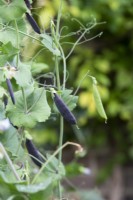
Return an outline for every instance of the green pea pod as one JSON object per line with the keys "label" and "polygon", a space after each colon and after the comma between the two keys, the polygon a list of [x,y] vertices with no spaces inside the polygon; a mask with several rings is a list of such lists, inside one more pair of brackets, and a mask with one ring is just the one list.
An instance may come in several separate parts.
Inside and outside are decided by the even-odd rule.
{"label": "green pea pod", "polygon": [[105,122],[107,120],[107,116],[104,109],[101,99],[98,89],[96,83],[93,82],[93,94],[96,107],[97,111],[98,111],[99,115],[105,119]]}

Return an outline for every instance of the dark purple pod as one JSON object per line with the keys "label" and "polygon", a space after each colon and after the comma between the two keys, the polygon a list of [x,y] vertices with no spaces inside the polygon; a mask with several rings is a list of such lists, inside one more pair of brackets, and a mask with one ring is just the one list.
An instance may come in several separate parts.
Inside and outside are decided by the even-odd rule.
{"label": "dark purple pod", "polygon": [[6,107],[8,103],[8,99],[6,95],[4,95],[3,98],[3,100],[5,108],[6,108]]}
{"label": "dark purple pod", "polygon": [[44,162],[44,161],[41,156],[40,156],[38,151],[32,141],[28,139],[26,139],[26,144],[25,142],[26,146],[26,149],[27,147],[28,153],[29,153],[32,160],[38,167],[41,167],[42,166],[42,162]]}
{"label": "dark purple pod", "polygon": [[28,9],[31,9],[32,7],[29,0],[24,0],[25,3]]}
{"label": "dark purple pod", "polygon": [[36,33],[41,34],[40,29],[33,17],[28,13],[26,11],[26,17],[31,26]]}
{"label": "dark purple pod", "polygon": [[71,125],[76,125],[77,124],[75,116],[74,116],[67,106],[62,100],[55,92],[54,94],[54,100],[55,104],[58,109],[60,113],[63,117],[64,119],[68,121]]}
{"label": "dark purple pod", "polygon": [[9,93],[13,104],[15,104],[15,99],[13,90],[12,85],[10,79],[6,79],[6,81],[8,88]]}

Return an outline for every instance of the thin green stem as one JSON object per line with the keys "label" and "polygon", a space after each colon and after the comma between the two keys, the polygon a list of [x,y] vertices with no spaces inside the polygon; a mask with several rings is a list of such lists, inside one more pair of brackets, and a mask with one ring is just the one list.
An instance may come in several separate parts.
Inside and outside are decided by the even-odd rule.
{"label": "thin green stem", "polygon": [[73,95],[75,96],[77,93],[81,85],[84,80],[88,75],[89,74],[89,70],[88,70],[81,80],[80,81],[80,82],[76,90]]}
{"label": "thin green stem", "polygon": [[[41,42],[40,39],[35,38],[35,37],[23,32],[19,30],[18,29],[18,33],[19,33],[28,37],[30,37],[30,38],[35,40],[39,42],[40,43]],[[11,29],[11,30],[15,31],[17,30],[9,26],[5,26],[5,28]],[[3,25],[1,22],[0,25]],[[42,46],[43,46],[43,45],[42,44]]]}
{"label": "thin green stem", "polygon": [[[59,145],[59,149],[63,144],[63,135],[64,123],[63,118],[64,117],[60,116],[60,132]],[[60,165],[62,158],[62,151],[59,152],[59,158],[58,156],[59,160],[59,165]]]}
{"label": "thin green stem", "polygon": [[74,44],[72,48],[66,57],[66,61],[72,53],[79,42],[89,30],[96,26],[96,22],[90,27],[85,29],[84,31]]}
{"label": "thin green stem", "polygon": [[21,87],[22,94],[24,102],[24,108],[26,114],[27,112],[27,108],[28,110],[27,103],[25,93],[24,89],[25,88]]}
{"label": "thin green stem", "polygon": [[[63,117],[61,115],[60,118],[60,130],[59,143],[59,147],[58,162],[59,160],[58,167],[58,171],[59,171],[62,158],[62,153],[63,141],[64,125]],[[63,0],[60,0],[60,4],[58,12],[57,20],[56,31],[55,39],[57,40],[57,44],[59,44],[60,35],[59,33],[61,16],[62,12],[62,8]],[[57,85],[59,91],[60,89],[60,81],[59,66],[59,61],[57,55],[55,58],[56,75],[57,81]],[[58,183],[59,197],[59,199],[62,199],[61,184],[59,179]],[[62,56],[64,56],[64,53],[62,49],[60,47],[61,53],[62,51]],[[63,88],[65,88],[64,82],[66,82],[63,78]],[[66,66],[66,64],[64,70],[63,74],[64,72],[65,74],[66,75]],[[64,79],[66,76],[65,75],[65,77],[63,75]]]}
{"label": "thin green stem", "polygon": [[[19,35],[18,30],[17,21],[15,20],[14,19],[16,31],[17,39],[16,37],[17,43],[17,49],[19,50]],[[19,52],[17,54],[16,67],[18,70],[19,60]]]}
{"label": "thin green stem", "polygon": [[63,63],[63,90],[65,90],[66,80],[66,60],[63,49],[62,48],[60,44],[59,43],[59,47],[62,55]]}
{"label": "thin green stem", "polygon": [[58,39],[58,41],[60,36],[59,35],[60,23],[62,11],[63,0],[60,0],[60,4],[58,12],[57,20],[56,31],[56,36]]}
{"label": "thin green stem", "polygon": [[59,68],[59,63],[58,58],[59,57],[55,56],[55,68],[56,72],[57,86],[58,90],[60,90],[60,81]]}
{"label": "thin green stem", "polygon": [[48,159],[42,166],[41,168],[36,175],[32,181],[32,184],[34,184],[40,175],[46,167],[51,160],[52,162],[52,160],[58,153],[62,151],[62,148],[63,150],[66,146],[71,145],[75,146],[79,149],[77,150],[81,152],[83,150],[81,146],[82,145],[80,145],[76,143],[71,142],[67,142],[64,144],[55,151]]}
{"label": "thin green stem", "polygon": [[[63,90],[65,90],[66,76],[66,60],[63,49],[62,48],[60,44],[59,39],[58,39],[56,34],[54,33],[54,29],[52,25],[51,32],[52,30],[52,35],[55,43],[60,50],[62,56],[63,64],[63,69],[64,67],[63,72]],[[56,55],[56,61],[58,61],[58,57]],[[58,72],[57,73],[58,75]]]}
{"label": "thin green stem", "polygon": [[0,141],[0,149],[2,152],[4,156],[12,171],[16,179],[16,180],[21,181],[20,177],[19,177],[13,164],[5,149],[2,143]]}

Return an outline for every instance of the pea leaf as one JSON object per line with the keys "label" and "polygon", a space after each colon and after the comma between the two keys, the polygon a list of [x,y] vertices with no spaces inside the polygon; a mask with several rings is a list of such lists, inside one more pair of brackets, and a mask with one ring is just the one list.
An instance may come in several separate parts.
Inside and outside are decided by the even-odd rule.
{"label": "pea leaf", "polygon": [[[0,41],[5,44],[9,42],[9,40],[12,44],[12,45],[16,47],[17,45],[16,30],[15,24],[14,21],[9,22],[11,23],[4,24],[6,23],[2,20],[0,20]],[[16,20],[18,28],[19,31],[26,32],[26,25],[24,20],[23,19],[20,19]],[[23,40],[24,36],[23,34],[19,34],[19,43],[22,47],[23,42],[22,44],[22,38]]]}
{"label": "pea leaf", "polygon": [[44,63],[39,63],[33,62],[31,66],[31,71],[33,75],[34,75],[41,74],[39,73],[46,71],[44,70],[48,69],[48,65]]}
{"label": "pea leaf", "polygon": [[9,152],[13,155],[11,156],[17,156],[19,160],[21,158],[22,158],[23,155],[24,157],[24,149],[20,146],[20,142],[18,136],[17,131],[14,127],[10,126],[10,128],[6,131],[3,133],[5,134],[1,134],[1,141],[4,145],[4,146],[8,152]]}
{"label": "pea leaf", "polygon": [[50,115],[50,108],[47,102],[46,95],[46,91],[42,88],[36,88],[38,89],[34,89],[34,91],[30,90],[26,90],[24,91],[25,93],[27,105],[27,111],[26,108],[25,108],[23,96],[21,91],[15,92],[14,94],[16,101],[16,105],[13,105],[10,100],[9,103],[6,110],[7,110],[7,115],[10,120],[14,125],[19,127],[22,126],[29,127],[33,127],[35,126],[37,122],[45,122],[48,118]]}
{"label": "pea leaf", "polygon": [[[63,177],[65,176],[65,168],[62,162],[61,162],[59,166],[58,165],[59,162],[57,158],[55,157],[51,158],[53,159],[48,163],[46,170],[45,168],[47,175],[52,176],[54,180],[59,180]],[[50,154],[46,154],[46,158],[49,159],[51,155]],[[58,173],[51,173],[51,171],[56,171],[54,172],[58,171]]]}
{"label": "pea leaf", "polygon": [[25,13],[27,9],[25,4],[23,0],[15,0],[10,3],[6,3],[6,1],[4,4],[4,0],[2,3],[1,1],[0,12],[0,18],[4,19],[4,20],[9,22],[10,21],[16,19],[21,18],[24,13]]}
{"label": "pea leaf", "polygon": [[30,69],[31,69],[30,65],[25,64],[21,62],[20,61],[18,71],[16,73],[14,77],[15,78],[18,85],[22,87],[26,87],[30,86],[32,81],[32,77]]}
{"label": "pea leaf", "polygon": [[6,119],[5,118],[5,111],[3,102],[0,100],[0,120]]}
{"label": "pea leaf", "polygon": [[17,54],[19,50],[12,45],[11,42],[9,42],[7,43],[2,45],[0,51],[1,49],[0,54],[0,66],[6,65],[4,64],[8,61],[11,61],[16,54]]}
{"label": "pea leaf", "polygon": [[44,181],[43,182],[32,185],[17,184],[16,187],[19,192],[30,193],[36,193],[40,191],[46,190],[52,182],[52,178],[50,177],[48,178]]}
{"label": "pea leaf", "polygon": [[0,86],[0,98],[2,98],[5,93],[6,95],[6,92],[4,88]]}
{"label": "pea leaf", "polygon": [[49,51],[53,53],[53,55],[60,56],[61,56],[60,50],[57,48],[51,36],[48,35],[44,33],[45,34],[41,34],[41,36],[43,39],[42,38],[42,43]]}

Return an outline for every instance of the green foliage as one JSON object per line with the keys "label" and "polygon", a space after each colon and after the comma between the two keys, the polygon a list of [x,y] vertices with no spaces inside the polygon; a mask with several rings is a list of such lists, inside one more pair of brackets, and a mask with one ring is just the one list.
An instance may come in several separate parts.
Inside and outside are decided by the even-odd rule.
{"label": "green foliage", "polygon": [[[85,35],[86,39],[98,34],[102,29],[103,33],[101,37],[86,43],[77,46],[73,54],[68,59],[68,63],[67,68],[69,72],[67,82],[67,88],[71,87],[74,88],[78,87],[80,81],[86,72],[90,69],[90,75],[95,76],[98,82],[98,87],[101,98],[108,117],[108,124],[101,123],[101,119],[94,117],[97,115],[96,106],[92,94],[92,86],[89,79],[87,77],[82,83],[78,94],[79,98],[78,107],[75,111],[75,113],[78,117],[78,123],[82,130],[84,138],[85,136],[86,146],[92,151],[99,149],[105,148],[117,155],[122,154],[124,159],[115,159],[115,163],[119,162],[121,163],[130,162],[133,158],[132,150],[133,146],[133,142],[132,131],[133,127],[132,123],[133,117],[133,111],[132,107],[133,101],[133,90],[132,81],[133,77],[132,73],[132,52],[133,48],[132,29],[132,24],[133,12],[132,8],[133,0],[121,1],[109,0],[91,1],[85,0],[83,1],[76,0],[68,2],[70,3],[65,2],[65,8],[62,16],[63,18],[63,25],[61,42],[65,52],[67,54],[78,37],[82,32],[84,24],[90,25],[92,23],[91,19],[96,18],[99,24],[93,29]],[[42,21],[46,19],[43,17],[45,12],[54,13],[58,3],[57,1],[51,1],[45,8],[38,12],[42,17]],[[40,54],[37,60],[48,60],[50,64],[50,69],[53,63],[47,53],[46,56]],[[68,128],[66,131],[66,139],[70,139],[67,133],[72,132]],[[75,135],[70,137],[75,140]],[[78,19],[82,24],[79,23],[75,20]],[[106,163],[103,171],[106,170]],[[109,174],[113,167],[107,173]],[[62,63],[60,65],[62,68]]]}
{"label": "green foliage", "polygon": [[[5,117],[5,111],[3,102],[0,100],[0,120],[4,119]],[[2,90],[1,88],[0,92]]]}
{"label": "green foliage", "polygon": [[59,50],[54,42],[54,40],[52,39],[53,38],[46,34],[41,34],[42,40],[42,44],[44,44],[44,45],[49,51],[53,53],[53,55],[60,56],[61,56],[61,54]]}
{"label": "green foliage", "polygon": [[16,101],[16,105],[13,105],[11,101],[9,103],[6,110],[7,110],[7,115],[11,121],[14,125],[19,127],[23,126],[28,127],[34,127],[37,122],[43,122],[47,120],[50,114],[50,108],[47,102],[46,95],[46,91],[42,88],[38,88],[34,89],[33,88],[25,90],[25,95],[27,107],[23,102],[24,102],[23,96],[21,91],[18,91],[14,93],[14,94]]}
{"label": "green foliage", "polygon": [[[0,182],[2,186],[0,189],[0,197],[10,200],[15,198],[24,199],[40,199],[44,200],[50,197],[62,199],[62,194],[60,182],[65,176],[65,168],[62,162],[63,141],[65,132],[63,118],[60,118],[60,127],[58,123],[54,124],[53,116],[57,111],[49,93],[52,86],[56,88],[57,92],[72,112],[76,108],[78,101],[78,94],[76,97],[76,92],[83,89],[88,90],[93,89],[87,77],[84,81],[83,78],[93,62],[87,60],[88,56],[95,59],[95,51],[94,51],[79,45],[91,39],[87,36],[91,33],[90,37],[93,38],[92,29],[98,24],[94,18],[89,24],[88,19],[83,13],[80,6],[86,10],[84,2],[72,1],[70,5],[65,2],[65,12],[69,11],[71,15],[78,18],[67,21],[62,12],[61,4],[59,8],[56,26],[51,20],[49,27],[50,27],[50,33],[47,32],[40,34],[33,33],[29,36],[27,24],[29,22],[25,20],[25,13],[28,9],[23,0],[4,1],[0,0],[0,60],[0,81],[2,85],[0,88],[0,119],[8,118],[12,125],[6,130],[2,132],[0,136],[1,146],[0,151],[2,155],[0,169]],[[54,128],[54,132],[60,132],[59,139],[59,147],[53,154],[46,152],[43,158],[42,168],[36,168],[25,149],[25,140],[28,131],[32,137],[32,132],[40,126],[42,131]],[[110,70],[110,65],[106,59],[101,56],[94,61],[94,69],[92,69],[91,74],[97,75],[100,83],[102,84],[100,93],[103,94],[103,98],[107,103],[108,97],[108,93],[105,88],[111,84],[107,75]],[[6,83],[7,78],[11,80],[14,95],[15,99],[15,103],[8,98],[8,106],[4,105],[2,97],[8,93]],[[94,94],[96,105],[94,105],[97,109],[102,117],[107,118],[104,110],[98,90],[94,88]],[[83,194],[80,194],[81,198],[88,199],[102,200],[101,196],[95,192],[87,192]],[[51,9],[58,6],[56,1],[50,1]],[[65,30],[65,24],[70,24],[70,30]],[[80,145],[72,142],[68,144],[74,145],[81,149]],[[61,13],[64,27],[60,27]],[[74,87],[78,89],[74,94],[73,89],[65,89]],[[80,116],[80,112],[79,107],[75,113]],[[86,119],[92,116],[88,111],[88,115],[85,115]],[[94,38],[102,35],[98,32]],[[40,139],[39,130],[36,136]],[[52,115],[50,107],[54,107]],[[48,91],[44,90],[46,85]],[[39,18],[43,20],[41,14]],[[42,50],[46,51],[42,55]],[[86,121],[85,126],[89,126]],[[51,19],[56,16],[50,16]],[[72,53],[75,49],[75,54]],[[34,149],[40,154],[37,149]],[[31,154],[35,159],[38,159]],[[74,168],[78,167],[81,168],[75,165]],[[25,60],[28,60],[26,64]],[[45,125],[46,129],[43,129]],[[58,189],[58,192],[54,192]]]}
{"label": "green foliage", "polygon": [[[61,94],[61,99],[63,99],[63,100],[70,110],[71,111],[75,108],[78,100],[78,96],[71,95],[72,91],[73,90],[67,90],[69,89],[62,91]],[[59,113],[59,112],[56,106],[55,105],[54,103],[54,111],[58,113]]]}
{"label": "green foliage", "polygon": [[24,87],[25,88],[31,85],[32,83],[31,67],[32,66],[19,62],[19,67],[16,73],[15,74],[14,78],[15,78],[17,83],[20,87]]}
{"label": "green foliage", "polygon": [[7,42],[9,43],[3,44],[1,45],[0,50],[0,66],[1,66],[5,65],[7,61],[11,61],[18,52],[19,50],[13,46],[12,46],[11,42]]}
{"label": "green foliage", "polygon": [[0,18],[4,19],[4,21],[8,21],[8,22],[13,20],[16,19],[21,18],[22,16],[26,11],[26,6],[23,0],[20,0],[19,2],[16,0],[15,0],[9,4],[3,1],[0,2]]}
{"label": "green foliage", "polygon": [[[0,20],[0,30],[1,28],[0,35],[0,41],[5,44],[9,42],[11,42],[13,46],[17,48],[17,43],[16,30],[16,26],[14,20],[9,22],[6,22],[6,24],[3,20],[5,19],[3,18],[1,19]],[[23,32],[24,33],[25,33],[27,29],[26,30],[26,25],[24,20],[23,18],[19,19],[17,18],[16,20],[18,28],[18,30]],[[18,41],[21,46],[23,46],[23,44],[22,39],[24,38],[24,34],[20,33],[22,34],[19,34],[19,41]]]}

